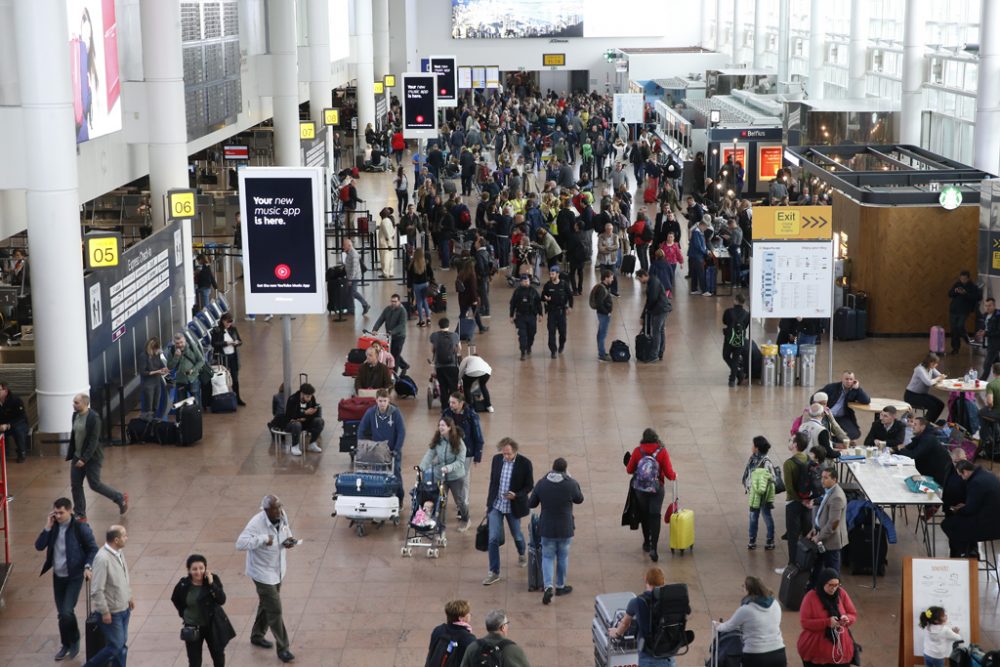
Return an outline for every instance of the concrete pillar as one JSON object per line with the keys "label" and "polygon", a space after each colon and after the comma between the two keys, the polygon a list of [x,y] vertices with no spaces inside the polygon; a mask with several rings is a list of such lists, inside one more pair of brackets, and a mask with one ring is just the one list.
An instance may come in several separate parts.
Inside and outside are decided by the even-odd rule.
{"label": "concrete pillar", "polygon": [[373,59],[375,80],[382,80],[384,76],[390,72],[390,56],[389,9],[388,0],[371,0],[372,10]]}
{"label": "concrete pillar", "polygon": [[725,13],[724,6],[725,0],[717,0],[715,18],[716,16],[715,50],[721,52],[724,44],[723,37]]}
{"label": "concrete pillar", "polygon": [[733,18],[732,43],[731,55],[732,59],[732,63],[735,67],[741,63],[740,51],[742,47],[743,24],[744,20],[743,13],[745,10],[745,0],[733,0],[733,10],[732,14]]}
{"label": "concrete pillar", "polygon": [[67,37],[67,3],[63,0],[38,0],[14,3],[13,17],[24,136],[28,138],[23,167],[26,177],[26,206],[35,333],[37,396],[40,432],[61,433],[70,431],[73,395],[89,391],[88,358],[76,147]]}
{"label": "concrete pillar", "polygon": [[331,88],[331,64],[329,34],[329,7],[328,0],[308,0],[307,8],[308,24],[308,39],[310,59],[310,80],[309,84],[310,118],[315,123],[318,130],[323,128],[323,109],[332,105]]}
{"label": "concrete pillar", "polygon": [[921,126],[923,103],[922,85],[924,77],[924,63],[926,12],[926,2],[922,0],[907,0],[905,8],[904,40],[902,82],[901,119],[900,141],[904,144],[919,145],[921,138]]}
{"label": "concrete pillar", "polygon": [[146,86],[149,141],[148,148],[149,156],[152,221],[154,228],[165,226],[165,194],[169,189],[189,187],[185,103],[179,3],[159,0],[141,0],[140,9],[143,67]]}
{"label": "concrete pillar", "polygon": [[809,65],[809,75],[807,83],[807,92],[809,99],[814,100],[822,99],[824,91],[824,53],[826,41],[825,18],[825,0],[811,0],[810,7]]}
{"label": "concrete pillar", "polygon": [[765,51],[766,43],[766,31],[764,13],[764,7],[766,0],[754,0],[754,35],[753,66],[755,69],[763,67],[763,55]]}
{"label": "concrete pillar", "polygon": [[984,0],[981,5],[978,81],[978,88],[976,100],[976,113],[974,166],[995,175],[1000,174],[1000,83],[996,74],[1000,71],[1000,30],[993,29],[1000,24],[1000,3]]}
{"label": "concrete pillar", "polygon": [[268,0],[268,38],[272,63],[275,160],[277,166],[301,166],[301,155],[299,133],[298,80],[295,2],[291,0]]}
{"label": "concrete pillar", "polygon": [[374,127],[375,119],[374,80],[373,45],[373,24],[371,0],[354,0],[357,53],[356,67],[357,77],[358,121],[358,136],[362,138],[365,129],[370,122]]}
{"label": "concrete pillar", "polygon": [[778,51],[777,61],[777,75],[779,92],[783,92],[787,90],[789,79],[789,51],[790,29],[790,0],[779,0],[779,18],[777,47]]}
{"label": "concrete pillar", "polygon": [[[417,52],[418,38],[418,27],[417,29],[418,13],[417,4],[416,0],[404,0],[405,8],[406,59],[406,72],[415,72],[419,71],[419,57]],[[706,39],[702,42],[707,46],[708,41]],[[707,22],[703,20],[703,30]],[[397,76],[403,72],[396,72]]]}
{"label": "concrete pillar", "polygon": [[869,0],[851,0],[851,30],[849,46],[849,61],[848,98],[855,99],[860,99],[866,96],[867,49],[869,40]]}

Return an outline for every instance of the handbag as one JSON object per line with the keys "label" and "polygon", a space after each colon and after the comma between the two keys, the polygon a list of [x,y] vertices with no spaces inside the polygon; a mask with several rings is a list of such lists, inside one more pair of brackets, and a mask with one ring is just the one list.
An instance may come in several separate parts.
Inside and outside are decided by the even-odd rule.
{"label": "handbag", "polygon": [[852,658],[850,665],[860,666],[862,664],[861,661],[862,645],[855,640],[852,633],[848,627],[848,634],[851,639],[854,646],[854,650]]}
{"label": "handbag", "polygon": [[185,642],[194,643],[200,642],[202,638],[200,626],[184,624],[180,632],[180,639]]}
{"label": "handbag", "polygon": [[[488,514],[481,522],[477,528],[475,539],[475,547],[478,551],[487,552],[489,544],[489,537]],[[505,542],[505,534],[501,526],[500,536],[498,545],[503,546]]]}
{"label": "handbag", "polygon": [[680,510],[679,500],[675,499],[674,501],[669,504],[665,512],[664,517],[664,523],[669,525],[672,515]]}
{"label": "handbag", "polygon": [[773,470],[773,474],[774,494],[786,493],[786,486],[783,480],[782,472],[780,468],[775,467]]}

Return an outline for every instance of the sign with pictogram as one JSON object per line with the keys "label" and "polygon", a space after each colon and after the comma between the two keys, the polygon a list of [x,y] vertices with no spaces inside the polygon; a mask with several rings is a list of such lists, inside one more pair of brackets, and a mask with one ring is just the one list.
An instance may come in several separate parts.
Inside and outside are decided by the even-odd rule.
{"label": "sign with pictogram", "polygon": [[789,206],[787,207],[754,207],[753,212],[753,240],[832,240],[833,226],[832,206]]}

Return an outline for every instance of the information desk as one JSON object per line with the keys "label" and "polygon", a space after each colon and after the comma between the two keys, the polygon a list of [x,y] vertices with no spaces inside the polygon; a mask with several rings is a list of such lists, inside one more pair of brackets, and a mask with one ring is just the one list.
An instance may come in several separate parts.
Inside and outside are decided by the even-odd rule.
{"label": "information desk", "polygon": [[[893,510],[897,507],[904,508],[914,506],[918,508],[917,526],[921,533],[927,555],[933,558],[935,551],[936,528],[937,523],[928,518],[926,510],[931,507],[941,509],[942,501],[938,493],[913,493],[906,487],[905,479],[919,474],[910,458],[896,455],[896,460],[901,461],[900,465],[883,466],[874,459],[867,459],[863,461],[853,461],[840,465],[850,473],[867,499],[873,504],[885,510]],[[876,521],[874,516],[872,523],[873,575],[873,590],[877,585],[877,573],[878,567],[877,556]]]}

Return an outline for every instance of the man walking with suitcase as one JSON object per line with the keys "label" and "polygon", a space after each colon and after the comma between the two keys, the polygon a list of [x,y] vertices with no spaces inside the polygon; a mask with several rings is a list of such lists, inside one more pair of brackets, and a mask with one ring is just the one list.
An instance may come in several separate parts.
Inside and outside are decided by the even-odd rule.
{"label": "man walking with suitcase", "polygon": [[120,515],[126,514],[128,507],[128,494],[118,491],[101,482],[101,470],[103,462],[103,445],[101,441],[101,420],[98,414],[90,409],[90,399],[88,395],[80,393],[73,398],[74,414],[72,420],[69,445],[65,460],[71,462],[71,485],[75,514],[78,519],[86,520],[86,498],[83,488],[84,479],[88,482],[91,490],[108,498],[119,507]]}
{"label": "man walking with suitcase", "polygon": [[539,522],[539,532],[541,539],[543,587],[543,604],[548,605],[553,596],[563,596],[572,592],[572,586],[566,585],[569,551],[574,532],[573,504],[582,504],[584,498],[579,483],[568,475],[566,459],[558,458],[553,463],[551,471],[537,483],[528,500],[529,508],[541,507]]}
{"label": "man walking with suitcase", "polygon": [[126,663],[129,620],[131,612],[135,607],[130,586],[128,569],[123,553],[128,537],[125,527],[113,524],[106,533],[106,542],[94,558],[90,589],[94,611],[102,617],[100,627],[105,643],[104,647],[86,662],[84,667],[104,667],[110,663],[124,667]]}
{"label": "man walking with suitcase", "polygon": [[80,631],[74,611],[82,586],[91,580],[93,562],[98,550],[91,528],[87,523],[79,522],[72,514],[72,504],[68,498],[59,498],[54,503],[53,510],[49,513],[45,527],[36,540],[35,547],[37,551],[46,551],[46,558],[41,572],[42,576],[49,570],[53,570],[53,583],[61,645],[54,659],[58,661],[75,658],[79,651]]}
{"label": "man walking with suitcase", "polygon": [[647,363],[662,361],[665,349],[665,323],[667,316],[671,309],[671,304],[666,295],[666,289],[660,280],[644,269],[640,269],[635,275],[646,291],[642,318],[647,327],[647,332],[651,340],[648,354],[645,358],[641,358],[638,348],[636,352],[636,359]]}
{"label": "man walking with suitcase", "polygon": [[[277,656],[283,662],[292,662],[295,656],[290,652],[288,636],[284,623],[280,593],[281,583],[286,573],[287,563],[286,550],[294,548],[299,542],[293,537],[279,497],[268,495],[261,500],[261,511],[250,520],[238,538],[236,544],[237,550],[246,551],[246,575],[254,581],[258,598],[258,606],[254,623],[251,632],[250,642],[255,646],[268,649],[277,645]],[[275,641],[271,642],[264,637],[269,628]]]}

